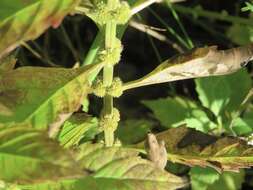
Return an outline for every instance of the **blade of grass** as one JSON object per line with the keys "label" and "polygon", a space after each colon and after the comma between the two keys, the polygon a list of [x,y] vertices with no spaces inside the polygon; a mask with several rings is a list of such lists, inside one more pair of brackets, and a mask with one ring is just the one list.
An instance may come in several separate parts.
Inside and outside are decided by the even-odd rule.
{"label": "blade of grass", "polygon": [[150,8],[147,8],[154,17],[166,28],[168,32],[172,35],[187,49],[189,49],[188,45],[182,37],[178,34],[177,33],[174,29],[169,26],[168,25],[157,13]]}
{"label": "blade of grass", "polygon": [[162,42],[164,42],[173,48],[180,53],[183,53],[184,51],[178,44],[170,40],[164,35],[152,29],[153,27],[145,25],[145,24],[134,21],[130,21],[129,25],[134,28],[151,36]]}
{"label": "blade of grass", "polygon": [[[152,37],[149,35],[147,35],[147,36],[152,48],[154,51],[157,58],[158,62],[162,62],[162,59],[158,49],[157,48],[154,42]],[[144,22],[144,20],[139,13],[138,15],[137,13],[137,19],[138,17],[139,21]]]}
{"label": "blade of grass", "polygon": [[188,44],[188,49],[192,49],[194,46],[192,41],[185,29],[177,13],[172,6],[172,5],[170,1],[171,0],[165,0],[167,6],[171,12],[174,18],[179,26],[185,37]]}
{"label": "blade of grass", "polygon": [[79,60],[79,56],[72,43],[70,39],[68,34],[65,29],[64,26],[60,25],[60,30],[63,36],[64,41],[63,39],[63,41],[70,50],[74,57],[76,62],[79,62],[80,58]]}

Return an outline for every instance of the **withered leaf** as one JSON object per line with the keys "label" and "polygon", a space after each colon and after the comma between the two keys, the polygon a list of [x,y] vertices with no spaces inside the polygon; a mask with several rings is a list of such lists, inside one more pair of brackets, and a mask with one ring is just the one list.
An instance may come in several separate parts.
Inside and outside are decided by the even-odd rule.
{"label": "withered leaf", "polygon": [[147,190],[151,189],[168,190],[172,190],[180,188],[189,184],[185,178],[179,177],[159,168],[152,162],[148,160],[142,158],[138,156],[139,152],[138,150],[132,148],[122,147],[106,147],[101,144],[93,144],[87,143],[82,145],[76,155],[76,159],[80,164],[81,167],[94,173],[93,177],[97,180],[102,179],[107,180],[111,179],[113,183],[117,181],[120,186],[112,188],[110,189],[122,189],[122,186],[124,186],[124,181],[127,181],[127,187],[123,188],[128,190]]}
{"label": "withered leaf", "polygon": [[51,131],[55,131],[69,116],[79,108],[83,99],[89,92],[90,85],[88,79],[94,72],[98,72],[103,66],[102,62],[101,64],[92,65],[76,69],[56,68],[28,67],[22,67],[5,73],[1,76],[0,83],[0,107],[5,109],[0,109],[0,126],[9,126],[22,125],[34,127],[40,129],[46,129],[49,125]]}
{"label": "withered leaf", "polygon": [[[164,132],[157,134],[156,136],[159,141],[164,140],[168,154],[168,160],[179,163],[185,164],[191,166],[211,167],[215,169],[220,172],[223,171],[239,171],[240,168],[248,168],[253,166],[253,146],[249,145],[246,141],[236,137],[217,137],[205,134],[194,129],[185,127],[179,127],[175,128],[172,128]],[[138,147],[144,147],[144,142],[135,145]]]}
{"label": "withered leaf", "polygon": [[177,56],[167,60],[160,64],[157,68],[147,75],[137,80],[129,82],[123,85],[123,89],[126,90],[142,86],[155,84],[174,81],[187,79],[230,74],[235,72],[245,66],[249,61],[253,59],[253,45],[251,44],[247,46],[243,46],[226,50],[217,50],[217,46],[212,46],[208,47],[193,49],[193,50],[182,55]]}
{"label": "withered leaf", "polygon": [[15,127],[5,128],[0,126],[0,179],[12,183],[16,183],[20,184],[42,182],[59,180],[87,176],[88,172],[80,169],[78,163],[72,158],[71,153],[61,147],[58,143],[47,137],[46,133],[39,130],[26,127]]}

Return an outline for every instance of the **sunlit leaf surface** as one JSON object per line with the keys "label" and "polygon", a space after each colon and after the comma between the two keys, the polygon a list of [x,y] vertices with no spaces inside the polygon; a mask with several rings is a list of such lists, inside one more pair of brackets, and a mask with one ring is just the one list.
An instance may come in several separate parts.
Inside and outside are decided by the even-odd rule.
{"label": "sunlit leaf surface", "polygon": [[49,26],[57,27],[61,22],[66,15],[74,10],[74,8],[79,2],[79,0],[22,0],[1,0],[0,3],[0,58],[5,54],[9,52],[19,45],[23,41],[31,40],[36,38],[46,30]]}

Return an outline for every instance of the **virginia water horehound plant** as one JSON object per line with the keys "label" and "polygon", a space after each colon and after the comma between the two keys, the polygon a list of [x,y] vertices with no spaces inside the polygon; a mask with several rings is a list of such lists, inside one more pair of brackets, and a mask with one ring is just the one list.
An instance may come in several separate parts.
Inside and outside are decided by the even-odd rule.
{"label": "virginia water horehound plant", "polygon": [[[236,136],[252,133],[251,126],[246,126],[245,121],[251,121],[251,107],[250,102],[252,94],[250,77],[243,68],[253,59],[253,44],[220,51],[215,45],[193,49],[163,62],[154,70],[140,79],[123,83],[119,77],[114,77],[114,66],[120,62],[122,49],[121,38],[132,17],[156,1],[150,0],[127,1],[111,0],[53,0],[49,1],[43,0],[0,0],[0,190],[82,190],[86,189],[131,190],[172,189],[186,188],[191,185],[193,189],[207,189],[213,182],[224,180],[234,172],[242,171],[241,169],[253,166],[253,147],[250,143],[250,138],[240,138]],[[98,26],[98,34],[82,64],[73,68],[45,67],[26,66],[15,68],[16,62],[15,53],[10,53],[20,45],[30,48],[26,41],[35,39],[49,27],[58,27],[65,16],[74,12],[90,18]],[[142,102],[153,111],[155,116],[163,126],[173,127],[158,134],[148,134],[145,142],[136,140],[139,130],[144,135],[150,130],[145,126],[152,125],[152,121],[142,120],[130,120],[120,125],[131,125],[128,131],[119,125],[120,119],[120,111],[114,105],[113,98],[119,98],[127,90],[148,85],[202,77],[211,77],[195,80],[196,88],[201,105],[195,101],[178,96],[152,101],[151,100]],[[87,114],[89,93],[103,99],[103,106],[99,118]],[[172,163],[177,163],[192,167],[189,173],[190,180],[185,176],[181,176],[170,173]],[[172,4],[180,0],[165,1],[177,18],[175,10]],[[207,182],[197,182],[201,175],[206,176]],[[189,39],[185,44],[190,49],[193,45]],[[239,85],[234,84],[242,78],[245,80]],[[204,107],[210,111],[205,112]],[[220,76],[233,74],[226,77]]]}

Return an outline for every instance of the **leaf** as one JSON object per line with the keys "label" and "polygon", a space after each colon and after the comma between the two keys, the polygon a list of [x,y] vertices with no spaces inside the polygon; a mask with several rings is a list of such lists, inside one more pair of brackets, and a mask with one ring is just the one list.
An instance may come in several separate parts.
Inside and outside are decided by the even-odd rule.
{"label": "leaf", "polygon": [[253,125],[253,118],[244,119],[239,117],[235,119],[234,118],[232,128],[235,133],[240,136],[241,135],[246,135],[252,133],[253,129],[252,127]]}
{"label": "leaf", "polygon": [[222,174],[216,173],[218,172],[210,168],[205,168],[195,167],[193,168],[192,168],[190,173],[191,177],[191,181],[192,189],[195,190],[200,190],[198,189],[205,190],[211,190],[215,189],[220,190],[218,189],[227,190],[236,190],[241,189],[242,182],[244,181],[244,174],[243,170],[239,172],[241,173],[227,172],[223,172]]}
{"label": "leaf", "polygon": [[107,165],[96,172],[95,177],[97,178],[101,178],[103,177],[115,179],[128,180],[128,184],[132,186],[130,189],[150,189],[169,190],[181,188],[187,185],[186,179],[178,177],[163,170],[157,169],[153,163],[147,160],[142,159],[139,157],[134,157],[132,158],[126,158],[121,160],[117,160]]}
{"label": "leaf", "polygon": [[237,111],[250,90],[252,85],[251,79],[249,75],[246,70],[242,70],[239,72],[237,72],[229,76],[224,76],[212,77],[200,79],[195,80],[196,84],[196,89],[202,104],[206,107],[213,111],[216,116],[218,116],[226,110],[227,113],[232,114]]}
{"label": "leaf", "polygon": [[[60,142],[60,144],[67,148],[73,146],[73,145],[77,145],[86,134],[88,131],[98,127],[98,122],[97,118],[95,118],[83,113],[77,113],[72,116],[66,121],[65,122],[59,134],[58,139]],[[97,131],[99,130],[97,129],[96,129]]]}
{"label": "leaf", "polygon": [[200,107],[193,101],[189,100],[185,98],[178,97],[172,98],[169,97],[167,98],[155,100],[149,100],[143,101],[144,104],[154,112],[156,118],[160,121],[162,125],[168,128],[171,127],[177,127],[181,125],[186,123],[188,127],[195,128],[201,131],[206,132],[216,127],[214,123],[212,123],[204,111],[202,111]]}
{"label": "leaf", "polygon": [[251,11],[252,13],[253,9],[253,4],[249,2],[245,2],[245,4],[246,6],[241,9],[243,12],[247,11]]}
{"label": "leaf", "polygon": [[130,119],[132,120],[128,120],[121,122],[120,121],[119,127],[118,127],[115,135],[116,135],[123,144],[134,144],[143,140],[146,138],[148,132],[152,129],[153,123],[154,122],[142,119],[136,120],[138,119]]}
{"label": "leaf", "polygon": [[12,113],[8,115],[0,109],[0,126],[13,126],[18,125],[31,126],[40,129],[45,129],[49,126],[51,131],[55,132],[64,121],[75,111],[79,108],[83,99],[89,92],[89,83],[87,79],[92,73],[100,70],[103,64],[98,64],[76,69],[54,68],[30,67],[22,67],[12,71],[4,73],[0,82],[0,104],[7,108]]}
{"label": "leaf", "polygon": [[253,45],[248,45],[226,50],[222,50],[218,51],[216,46],[206,47],[202,48],[198,48],[184,54],[172,58],[165,61],[161,64],[154,70],[150,73],[142,78],[134,81],[129,82],[123,85],[123,90],[126,90],[142,86],[155,84],[174,81],[195,78],[221,75],[230,74],[239,70],[240,69],[253,58]]}
{"label": "leaf", "polygon": [[17,61],[13,55],[11,55],[6,57],[0,61],[0,78],[1,80],[1,75],[5,72],[13,70],[16,64],[16,60]]}
{"label": "leaf", "polygon": [[47,181],[52,181],[67,178],[87,175],[87,173],[79,168],[77,163],[71,156],[68,152],[64,150],[55,142],[47,137],[47,135],[38,130],[26,127],[12,127],[10,128],[0,128],[0,179],[7,182],[16,183],[27,183]]}
{"label": "leaf", "polygon": [[36,38],[44,32],[48,27],[53,26],[54,28],[60,25],[61,22],[66,15],[74,10],[74,7],[78,5],[79,0],[50,0],[50,4],[47,0],[31,0],[27,1],[19,0],[11,0],[13,1],[5,0],[1,0],[0,3],[0,59],[4,55],[12,50],[16,47],[23,41],[31,40]]}
{"label": "leaf", "polygon": [[157,182],[149,180],[128,179],[110,178],[103,177],[99,178],[90,177],[86,177],[86,178],[73,181],[65,181],[58,183],[49,183],[39,184],[27,186],[22,186],[24,187],[20,190],[84,190],[88,189],[97,190],[148,190],[155,189],[159,188],[159,190],[171,190],[176,188],[168,186],[168,182]]}
{"label": "leaf", "polygon": [[219,189],[226,190],[236,190],[241,189],[242,184],[244,181],[244,177],[245,175],[243,170],[239,172],[241,173],[227,172],[225,172],[221,174],[219,180],[216,181],[213,185],[209,186],[207,190]]}
{"label": "leaf", "polygon": [[76,160],[81,163],[80,167],[81,167],[94,172],[102,168],[102,167],[115,160],[121,159],[129,157],[134,157],[138,155],[140,151],[133,149],[129,148],[113,147],[109,147],[105,148],[103,144],[96,144],[86,143],[81,145],[76,153]]}
{"label": "leaf", "polygon": [[[87,144],[82,145],[77,155],[77,161],[81,163],[81,167],[85,169],[96,173],[93,175],[96,179],[113,180],[111,183],[117,181],[118,184],[122,184],[123,186],[117,185],[118,188],[112,188],[115,189],[152,189],[167,190],[179,188],[185,186],[187,183],[185,179],[178,177],[163,170],[158,169],[155,164],[147,160],[141,158],[137,156],[139,154],[139,150],[134,149],[130,148],[118,147],[105,147],[100,144]],[[126,181],[127,186],[124,185]]]}
{"label": "leaf", "polygon": [[218,117],[228,103],[231,92],[231,90],[228,86],[228,83],[222,79],[224,79],[223,75],[219,77],[212,77],[201,79],[194,80],[196,81],[196,89],[198,93],[200,101],[202,102],[203,106],[207,107],[208,108]]}
{"label": "leaf", "polygon": [[[168,160],[174,162],[183,164],[191,166],[211,167],[215,169],[219,172],[224,171],[239,171],[240,168],[248,168],[253,166],[253,146],[247,144],[247,142],[239,138],[233,137],[222,137],[220,138],[202,133],[193,129],[185,127],[179,127],[177,128],[172,128],[168,130],[157,135],[157,139],[160,141],[165,141],[166,146],[168,154]],[[136,145],[136,147],[141,148],[145,147],[143,142]]]}
{"label": "leaf", "polygon": [[82,145],[76,155],[77,160],[82,163],[81,168],[89,169],[94,175],[75,180],[64,180],[54,183],[50,182],[31,185],[22,187],[22,190],[50,190],[61,190],[82,190],[86,189],[99,190],[148,190],[152,189],[167,190],[171,190],[186,186],[187,182],[185,178],[181,178],[155,167],[153,163],[147,160],[138,157],[139,151],[131,148],[119,147],[106,147],[102,144],[93,144],[87,143]]}
{"label": "leaf", "polygon": [[248,42],[253,42],[253,31],[252,27],[247,25],[239,24],[235,23],[237,24],[234,24],[230,27],[228,28],[227,35],[230,40],[235,43],[239,45],[244,45],[250,43]]}
{"label": "leaf", "polygon": [[191,184],[192,190],[199,190],[199,189],[203,190],[207,190],[209,186],[210,186],[215,183],[215,181],[219,180],[220,176],[220,174],[216,171],[211,168],[206,168],[194,167],[190,169]]}

